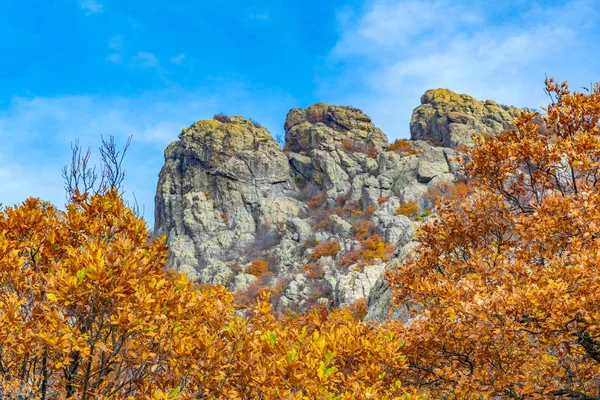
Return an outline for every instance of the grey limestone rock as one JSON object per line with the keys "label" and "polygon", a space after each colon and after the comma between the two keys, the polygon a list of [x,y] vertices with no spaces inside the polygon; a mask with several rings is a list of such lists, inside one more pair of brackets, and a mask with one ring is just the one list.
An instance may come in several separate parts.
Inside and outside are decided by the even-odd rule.
{"label": "grey limestone rock", "polygon": [[[359,109],[318,103],[305,109],[291,109],[284,124],[286,143],[282,150],[266,129],[241,117],[216,116],[216,119],[199,121],[182,130],[178,140],[168,145],[165,151],[165,163],[160,173],[157,187],[155,211],[155,236],[165,235],[170,249],[169,266],[186,273],[191,279],[206,283],[221,284],[234,291],[244,291],[258,278],[242,272],[240,267],[258,259],[267,260],[271,275],[259,282],[283,287],[278,307],[306,310],[321,302],[329,302],[336,306],[350,304],[362,298],[368,298],[369,310],[368,319],[380,321],[389,316],[405,321],[409,318],[406,308],[390,305],[391,291],[382,275],[383,270],[398,265],[414,246],[413,238],[417,225],[435,217],[431,195],[437,187],[464,179],[458,163],[460,152],[451,147],[468,144],[472,130],[493,135],[509,128],[518,110],[456,94],[447,90],[426,91],[411,120],[411,151],[390,150],[387,136]],[[375,234],[397,248],[389,263],[379,262],[365,266],[347,255],[360,253],[365,237]],[[416,201],[422,214],[409,217],[397,214],[402,203]],[[336,254],[314,256],[315,248],[321,243],[340,246]]]}
{"label": "grey limestone rock", "polygon": [[411,138],[415,140],[429,140],[440,145],[448,147],[469,146],[473,144],[471,137],[474,133],[494,135],[513,128],[513,118],[519,114],[519,110],[514,107],[503,107],[492,101],[479,101],[470,96],[463,94],[457,94],[447,89],[433,89],[427,91],[421,98],[421,105],[414,110],[410,124]]}

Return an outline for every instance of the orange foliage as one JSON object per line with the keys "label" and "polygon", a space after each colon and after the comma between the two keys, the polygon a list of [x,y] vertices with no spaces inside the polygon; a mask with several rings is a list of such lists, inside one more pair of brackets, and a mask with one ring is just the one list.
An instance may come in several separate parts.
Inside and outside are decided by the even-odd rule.
{"label": "orange foliage", "polygon": [[600,88],[597,84],[586,93],[572,93],[567,86],[548,79],[545,88],[552,100],[543,119],[536,113],[524,109],[515,123],[516,129],[497,136],[475,138],[475,147],[467,152],[465,170],[475,188],[470,196],[457,195],[439,199],[437,206],[438,218],[423,227],[417,238],[419,246],[415,254],[402,265],[389,271],[387,276],[397,302],[416,306],[414,311],[423,313],[424,318],[415,318],[409,327],[399,328],[407,342],[408,381],[421,383],[429,398],[593,399],[598,397],[598,378],[600,374],[600,204],[600,188],[597,183],[600,175]]}
{"label": "orange foliage", "polygon": [[354,150],[354,144],[350,138],[345,138],[343,142],[341,143],[341,147],[344,151],[349,152],[355,151]]}
{"label": "orange foliage", "polygon": [[365,266],[366,264],[364,260],[363,253],[364,255],[364,250],[361,246],[361,248],[352,249],[344,254],[337,263],[337,266],[346,268],[352,265],[355,265],[360,268]]}
{"label": "orange foliage", "polygon": [[379,197],[378,200],[378,204],[382,204],[386,202],[391,198],[389,197]]}
{"label": "orange foliage", "polygon": [[263,260],[257,259],[252,262],[246,269],[246,273],[253,275],[260,278],[262,276],[269,272],[269,264],[268,262]]}
{"label": "orange foliage", "polygon": [[312,279],[323,279],[325,275],[323,268],[318,264],[311,263],[307,264],[303,267],[302,271],[307,278]]}
{"label": "orange foliage", "polygon": [[164,270],[167,254],[163,239],[151,240],[146,224],[123,204],[114,189],[104,195],[76,197],[63,214],[52,207],[41,207],[38,200],[30,199],[20,206],[6,208],[0,215],[0,398],[90,399],[94,398],[215,399],[316,399],[337,397],[341,399],[406,398],[400,379],[405,370],[401,339],[393,333],[392,326],[376,327],[357,322],[348,310],[327,311],[323,308],[295,317],[275,319],[267,294],[260,295],[258,303],[243,316],[238,313],[231,293],[219,286],[195,286],[185,276]]}
{"label": "orange foliage", "polygon": [[378,151],[376,147],[374,145],[370,144],[367,146],[367,150],[366,154],[371,158],[374,159],[377,157]]}
{"label": "orange foliage", "polygon": [[418,151],[414,150],[412,144],[409,140],[401,139],[396,139],[395,142],[389,145],[389,150],[397,153],[403,155],[409,155],[418,154]]}
{"label": "orange foliage", "polygon": [[424,195],[425,198],[433,202],[440,200],[460,201],[470,195],[473,191],[473,187],[467,183],[460,181],[453,184],[454,183],[443,182],[439,184],[432,188],[428,188]]}
{"label": "orange foliage", "polygon": [[312,252],[308,257],[311,260],[317,260],[322,257],[328,256],[335,257],[341,248],[337,239],[336,240],[332,240],[324,242],[318,243],[314,248]]}
{"label": "orange foliage", "polygon": [[310,209],[316,209],[322,206],[327,200],[327,194],[326,192],[322,192],[312,196],[308,202],[306,203]]}
{"label": "orange foliage", "polygon": [[347,307],[348,309],[356,320],[363,320],[367,314],[368,310],[367,298],[360,298],[353,303],[349,306]]}
{"label": "orange foliage", "polygon": [[375,263],[377,259],[385,262],[389,261],[395,249],[394,246],[384,241],[378,236],[378,235],[374,234],[361,241],[361,246],[360,248],[349,251],[341,257],[337,264],[338,266],[347,267],[354,265],[361,267]]}
{"label": "orange foliage", "polygon": [[364,218],[370,218],[374,213],[377,209],[377,206],[373,206],[375,205],[367,207],[363,210],[363,214]]}
{"label": "orange foliage", "polygon": [[405,202],[400,205],[396,210],[396,214],[398,215],[402,215],[406,216],[410,218],[415,216],[420,211],[420,207],[416,201],[408,201],[410,202]]}
{"label": "orange foliage", "polygon": [[364,248],[363,259],[369,264],[373,264],[377,258],[383,261],[389,261],[394,250],[394,246],[388,243],[383,241],[378,235],[374,234],[361,242]]}
{"label": "orange foliage", "polygon": [[307,109],[307,113],[309,118],[312,122],[318,122],[323,121],[325,115],[325,111],[321,108],[317,107],[311,107]]}
{"label": "orange foliage", "polygon": [[353,225],[352,230],[353,237],[357,240],[363,240],[367,238],[370,234],[371,230],[371,226],[369,220],[365,219],[360,219]]}

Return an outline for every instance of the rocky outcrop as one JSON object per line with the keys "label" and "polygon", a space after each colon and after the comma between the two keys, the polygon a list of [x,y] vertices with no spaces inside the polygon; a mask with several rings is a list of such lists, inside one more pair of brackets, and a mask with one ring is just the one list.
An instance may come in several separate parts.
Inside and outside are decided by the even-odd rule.
{"label": "rocky outcrop", "polygon": [[337,106],[319,103],[304,109],[293,108],[288,114],[284,123],[286,147],[289,151],[297,153],[306,154],[311,150],[318,150],[333,151],[340,145],[352,146],[371,147],[376,151],[386,148],[388,144],[387,136],[371,122],[371,118],[357,108]]}
{"label": "rocky outcrop", "polygon": [[473,144],[471,137],[475,133],[494,135],[512,128],[513,117],[518,116],[519,110],[514,107],[501,106],[491,100],[479,101],[472,97],[465,94],[457,94],[447,89],[434,89],[426,92],[421,98],[421,105],[414,110],[410,124],[411,140],[427,140],[445,147],[456,147],[464,145],[469,146]]}
{"label": "rocky outcrop", "polygon": [[[411,124],[412,140],[389,147],[387,136],[359,109],[319,103],[305,109],[291,109],[284,124],[286,143],[282,150],[266,129],[240,117],[217,116],[211,120],[198,121],[181,132],[179,139],[167,147],[157,189],[155,212],[155,235],[166,235],[170,251],[169,264],[198,282],[220,284],[248,296],[259,287],[271,287],[278,310],[306,310],[323,301],[335,306],[349,305],[362,298],[369,298],[368,319],[378,321],[389,316],[407,321],[406,310],[390,305],[391,293],[382,275],[384,270],[400,262],[414,245],[412,238],[419,225],[427,221],[432,211],[435,189],[441,184],[451,184],[461,177],[456,158],[459,154],[450,145],[465,144],[466,130],[479,129],[487,133],[495,133],[509,126],[511,115],[493,102],[478,102],[470,97],[446,91],[429,91],[423,96],[422,105],[415,110]],[[400,212],[408,203],[412,212]]]}
{"label": "rocky outcrop", "polygon": [[[257,230],[270,223],[285,219],[283,215],[289,216],[300,211],[285,196],[293,192],[293,185],[290,179],[288,159],[267,130],[239,117],[226,117],[219,119],[200,121],[183,130],[179,136],[179,140],[170,144],[165,151],[165,163],[159,176],[155,206],[155,234],[166,235],[171,249],[171,263],[173,267],[186,271],[192,278],[198,278],[200,271],[209,266],[214,267],[227,249],[240,244],[252,241]],[[219,265],[217,275],[234,276],[225,265]],[[228,279],[222,278],[217,283],[226,283]]]}

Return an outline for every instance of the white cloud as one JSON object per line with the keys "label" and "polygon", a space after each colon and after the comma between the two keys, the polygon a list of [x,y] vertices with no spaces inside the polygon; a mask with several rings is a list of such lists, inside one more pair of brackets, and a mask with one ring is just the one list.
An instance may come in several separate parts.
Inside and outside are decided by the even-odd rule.
{"label": "white cloud", "polygon": [[150,67],[154,67],[158,65],[159,61],[157,57],[153,54],[148,52],[140,51],[137,54],[137,61],[138,61],[144,66]]}
{"label": "white cloud", "polygon": [[103,12],[103,5],[96,0],[82,0],[80,3],[80,7],[84,10],[86,11],[86,16],[92,15],[93,14]]}
{"label": "white cloud", "polygon": [[174,64],[180,65],[181,64],[185,61],[186,57],[185,54],[179,54],[175,56],[170,58],[170,62]]}
{"label": "white cloud", "polygon": [[481,99],[492,99],[501,103],[538,108],[547,102],[543,89],[544,74],[571,81],[573,88],[596,80],[600,70],[597,65],[583,61],[583,54],[595,54],[600,48],[592,30],[599,23],[598,13],[591,5],[591,1],[580,0],[553,7],[530,6],[523,2],[509,11],[500,3],[478,8],[477,2],[440,0],[415,0],[398,2],[375,0],[361,14],[348,14],[347,8],[340,17],[340,39],[332,50],[330,60],[347,63],[348,67],[340,79],[323,83],[322,96],[329,97],[346,87],[353,91],[346,94],[345,101],[365,110],[390,137],[408,137],[410,116],[413,109],[419,105],[419,98],[426,89],[443,87]]}
{"label": "white cloud", "polygon": [[109,41],[108,48],[116,52],[121,52],[123,48],[123,37],[119,35],[114,35],[116,36],[111,37]]}

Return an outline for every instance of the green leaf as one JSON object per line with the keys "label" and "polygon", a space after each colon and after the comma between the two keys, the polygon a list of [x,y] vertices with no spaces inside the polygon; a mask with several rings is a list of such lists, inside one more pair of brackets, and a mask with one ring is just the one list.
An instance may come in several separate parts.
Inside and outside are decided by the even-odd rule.
{"label": "green leaf", "polygon": [[169,393],[168,398],[176,398],[181,390],[179,386],[177,386],[174,390]]}
{"label": "green leaf", "polygon": [[297,356],[297,354],[296,350],[291,350],[291,351],[287,353],[287,356],[288,360],[292,361],[296,360]]}
{"label": "green leaf", "polygon": [[77,274],[78,283],[81,283],[87,274],[87,269],[84,268],[84,269],[78,271]]}
{"label": "green leaf", "polygon": [[268,332],[268,339],[271,344],[275,344],[276,342],[276,337],[272,332]]}
{"label": "green leaf", "polygon": [[326,377],[329,377],[334,371],[335,373],[336,368],[334,365],[333,367],[327,368],[324,373],[325,378]]}

